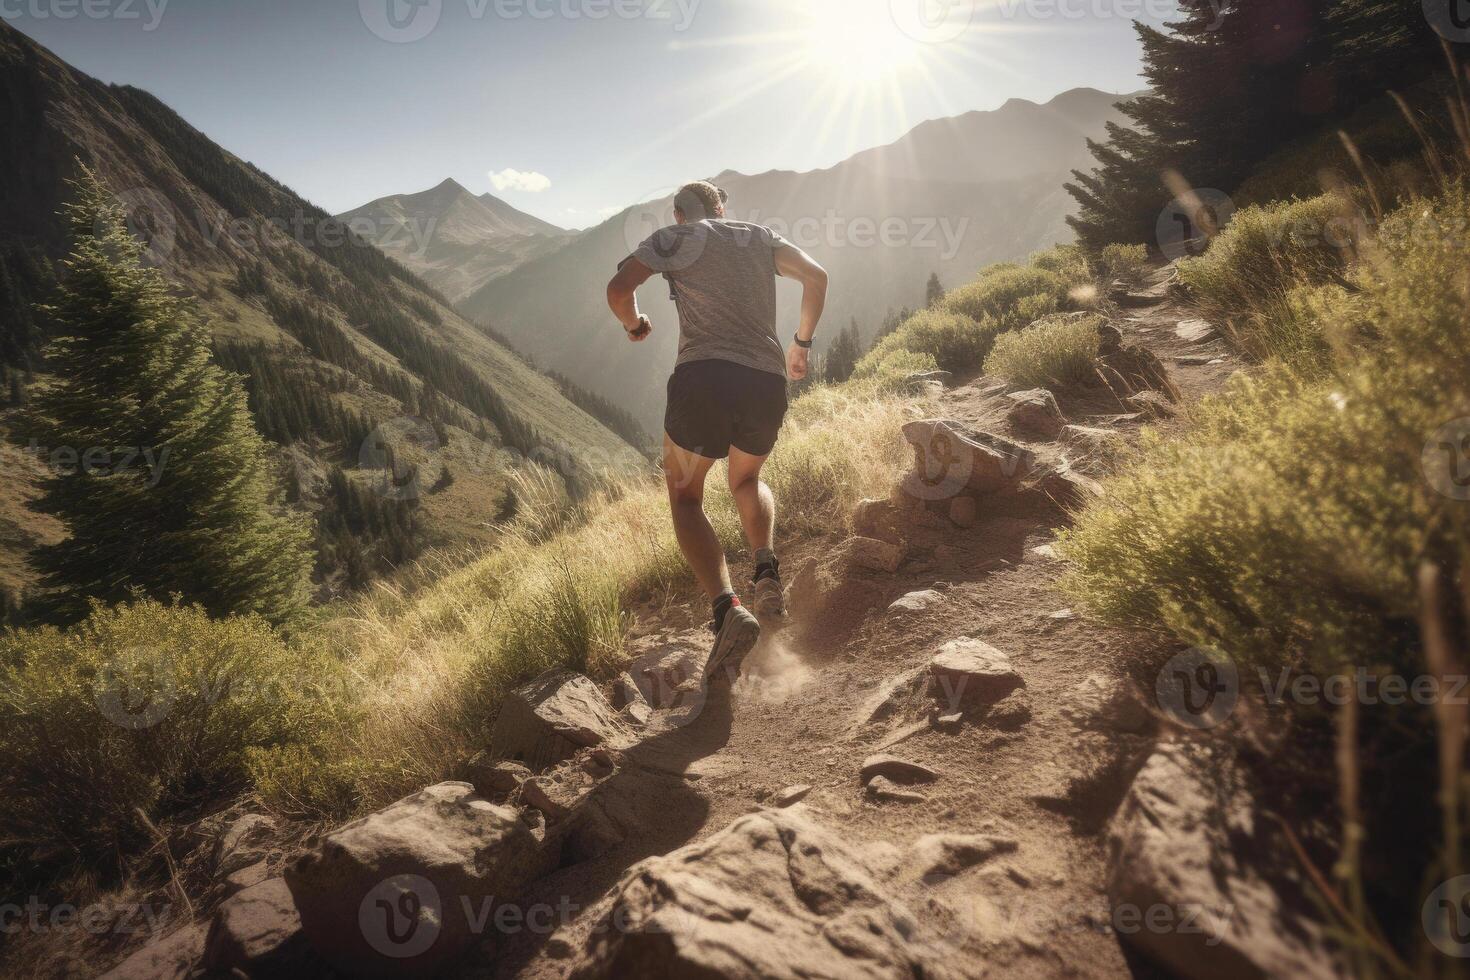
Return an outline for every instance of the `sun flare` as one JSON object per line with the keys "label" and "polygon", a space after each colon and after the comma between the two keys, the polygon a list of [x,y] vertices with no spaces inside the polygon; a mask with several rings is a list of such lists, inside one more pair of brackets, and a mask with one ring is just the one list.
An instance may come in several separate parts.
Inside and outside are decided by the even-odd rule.
{"label": "sun flare", "polygon": [[925,45],[902,32],[894,20],[887,0],[807,0],[792,7],[792,13],[802,18],[800,30],[800,56],[809,67],[826,75],[830,80],[849,85],[861,85],[888,79],[919,64]]}

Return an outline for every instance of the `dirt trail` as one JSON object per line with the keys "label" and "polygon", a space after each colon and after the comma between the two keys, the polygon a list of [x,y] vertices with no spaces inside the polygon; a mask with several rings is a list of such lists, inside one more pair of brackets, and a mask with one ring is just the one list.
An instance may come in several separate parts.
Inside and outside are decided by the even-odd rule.
{"label": "dirt trail", "polygon": [[[846,581],[839,606],[767,633],[730,697],[711,696],[692,723],[656,736],[632,751],[610,789],[639,822],[640,834],[601,858],[565,869],[542,881],[527,901],[584,909],[606,894],[631,864],[716,832],[786,786],[812,784],[805,805],[845,839],[903,846],[923,833],[1004,833],[1019,841],[1018,851],[934,885],[915,912],[955,919],[953,967],[965,975],[1114,977],[1144,974],[1110,930],[1101,827],[1128,784],[1106,735],[1080,731],[1063,711],[1089,673],[1122,676],[1165,642],[1155,636],[1106,628],[1070,613],[1055,584],[1063,566],[1046,552],[1056,514],[984,513],[973,528],[918,528],[910,539],[909,558],[896,574],[859,571]],[[960,636],[976,637],[1006,652],[1024,680],[1033,717],[1012,732],[985,723],[946,733],[927,725],[861,725],[861,709],[883,683],[929,660],[939,643]],[[1195,315],[1167,296],[1168,269],[1160,269],[1144,284],[1151,306],[1122,310],[1113,321],[1129,343],[1142,343],[1157,353],[1188,400],[1219,388],[1236,364],[1219,340],[1184,340],[1175,327]],[[550,938],[526,936],[504,942],[486,976],[560,977],[570,969],[593,916],[580,915]],[[877,804],[863,799],[858,772],[866,757],[886,746],[943,774],[937,783],[922,787],[927,803]],[[966,384],[943,393],[939,417],[971,418],[986,412],[982,388]],[[1118,407],[1068,405],[1061,404],[1072,423],[1136,431],[1139,422],[1117,420]],[[942,604],[907,618],[888,612],[888,604],[909,592],[941,589]],[[789,571],[815,555],[816,545],[783,557]],[[660,625],[671,631],[688,630],[703,611],[690,611],[684,623]],[[1139,689],[1152,691],[1152,677],[1143,677]]]}

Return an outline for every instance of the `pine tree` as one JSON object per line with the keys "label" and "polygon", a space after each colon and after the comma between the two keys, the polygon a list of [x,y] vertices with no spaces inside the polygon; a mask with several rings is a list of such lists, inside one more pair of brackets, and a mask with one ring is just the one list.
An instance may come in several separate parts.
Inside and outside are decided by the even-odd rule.
{"label": "pine tree", "polygon": [[829,383],[840,383],[850,378],[862,353],[860,330],[854,317],[849,326],[841,331],[830,347],[824,359],[822,378]]}
{"label": "pine tree", "polygon": [[175,297],[162,273],[142,265],[140,244],[128,233],[120,209],[90,171],[83,170],[77,201],[66,209],[75,242],[51,313],[57,332],[47,352],[55,383],[35,396],[33,415],[38,442],[50,453],[54,469],[36,506],[64,521],[70,536],[37,554],[56,614],[65,619],[84,614],[89,598],[114,603],[138,594],[164,599],[175,593],[215,614],[258,613],[277,623],[288,620],[304,608],[309,580],[308,531],[293,520],[273,515],[268,507],[270,482],[265,444],[252,426],[242,379],[224,371],[212,361],[209,332],[186,301]]}
{"label": "pine tree", "polygon": [[945,291],[936,272],[931,274],[926,287],[926,298],[925,307],[930,308],[935,307],[944,299]]}
{"label": "pine tree", "polygon": [[1270,154],[1291,140],[1317,131],[1364,101],[1421,77],[1441,62],[1438,39],[1419,4],[1393,0],[1238,0],[1226,6],[1204,0],[1181,0],[1180,20],[1162,30],[1136,23],[1151,93],[1118,106],[1133,125],[1108,124],[1108,141],[1087,143],[1099,165],[1089,173],[1075,171],[1067,190],[1078,202],[1078,215],[1068,219],[1083,244],[1092,249],[1111,243],[1155,243],[1157,223],[1171,196],[1160,177],[1167,170],[1178,171],[1191,186],[1231,192]]}

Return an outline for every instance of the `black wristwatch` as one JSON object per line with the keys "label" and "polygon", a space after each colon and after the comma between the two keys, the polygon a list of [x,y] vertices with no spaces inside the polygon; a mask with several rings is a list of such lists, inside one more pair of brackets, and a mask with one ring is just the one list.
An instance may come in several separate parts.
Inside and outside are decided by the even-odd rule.
{"label": "black wristwatch", "polygon": [[799,347],[806,349],[811,349],[814,345],[812,340],[803,341],[799,336],[794,336],[794,343]]}

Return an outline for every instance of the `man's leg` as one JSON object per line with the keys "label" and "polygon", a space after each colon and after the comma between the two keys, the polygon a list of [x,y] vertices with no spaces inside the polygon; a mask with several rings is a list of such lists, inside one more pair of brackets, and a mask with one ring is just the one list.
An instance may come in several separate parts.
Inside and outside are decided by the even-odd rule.
{"label": "man's leg", "polygon": [[684,450],[665,435],[664,466],[675,530],[680,547],[699,583],[711,600],[715,641],[705,667],[706,681],[733,680],[739,673],[741,661],[758,640],[760,627],[754,615],[742,607],[732,587],[723,549],[702,508],[703,489],[706,476],[715,461]]}
{"label": "man's leg", "polygon": [[760,480],[760,471],[767,457],[750,455],[732,446],[729,461],[729,486],[742,522],[747,541],[753,554],[773,549],[775,506],[774,498],[768,486]]}
{"label": "man's leg", "polygon": [[767,457],[754,455],[732,447],[729,470],[729,483],[755,563],[753,605],[762,615],[779,616],[785,613],[784,591],[774,550],[775,501],[771,490],[760,478],[760,471]]}
{"label": "man's leg", "polygon": [[664,468],[675,532],[679,545],[699,584],[712,601],[732,591],[728,569],[722,547],[702,508],[704,486],[707,473],[716,461],[682,449],[665,434],[664,445]]}

